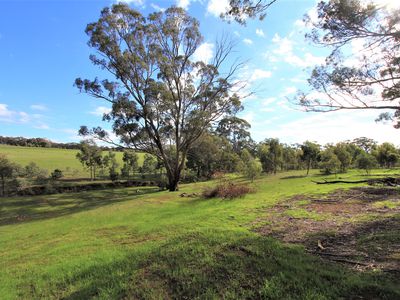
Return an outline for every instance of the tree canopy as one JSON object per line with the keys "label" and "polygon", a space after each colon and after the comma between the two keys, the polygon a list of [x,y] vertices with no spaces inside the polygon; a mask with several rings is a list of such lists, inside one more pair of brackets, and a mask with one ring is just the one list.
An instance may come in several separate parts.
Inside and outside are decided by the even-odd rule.
{"label": "tree canopy", "polygon": [[259,20],[263,20],[265,18],[267,9],[278,0],[230,0],[229,3],[228,10],[220,16],[228,21],[232,19],[242,25],[246,24],[246,18],[259,18]]}
{"label": "tree canopy", "polygon": [[[313,29],[307,36],[314,44],[326,47],[332,50],[323,65],[315,67],[309,79],[311,91],[298,93],[297,102],[309,111],[318,111],[322,112],[346,109],[362,109],[391,110],[392,114],[385,112],[377,119],[395,119],[400,120],[400,107],[399,103],[400,93],[400,16],[399,11],[390,10],[383,6],[356,0],[331,0],[318,3],[318,16],[316,20],[309,17],[305,19]],[[400,127],[400,123],[396,123],[395,127]]]}

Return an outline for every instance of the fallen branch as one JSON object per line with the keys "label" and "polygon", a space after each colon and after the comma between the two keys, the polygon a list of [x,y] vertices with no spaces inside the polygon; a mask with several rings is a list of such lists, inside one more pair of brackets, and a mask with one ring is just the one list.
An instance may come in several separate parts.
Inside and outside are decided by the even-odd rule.
{"label": "fallen branch", "polygon": [[329,181],[325,179],[323,180],[325,181],[315,181],[313,180],[311,181],[317,184],[332,184],[343,183],[352,184],[363,183],[367,183],[370,185],[381,184],[394,187],[400,185],[400,178],[390,177],[384,177],[386,178],[381,178],[362,180],[351,181],[345,180],[335,180]]}

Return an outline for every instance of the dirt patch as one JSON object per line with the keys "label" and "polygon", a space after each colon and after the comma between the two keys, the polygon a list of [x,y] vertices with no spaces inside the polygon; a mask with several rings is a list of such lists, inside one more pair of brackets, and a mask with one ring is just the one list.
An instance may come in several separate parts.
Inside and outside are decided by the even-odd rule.
{"label": "dirt patch", "polygon": [[326,195],[297,195],[282,202],[268,210],[267,215],[259,219],[253,224],[256,231],[262,234],[276,237],[285,242],[303,244],[308,252],[322,257],[326,259],[347,264],[359,269],[379,269],[400,274],[400,193],[398,189],[386,188],[359,187],[345,190],[340,189]]}

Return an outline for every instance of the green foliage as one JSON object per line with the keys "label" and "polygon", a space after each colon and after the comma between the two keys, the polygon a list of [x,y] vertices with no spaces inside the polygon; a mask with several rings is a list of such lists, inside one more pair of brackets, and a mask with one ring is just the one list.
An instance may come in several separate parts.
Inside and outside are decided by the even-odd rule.
{"label": "green foliage", "polygon": [[[384,5],[379,5],[371,1],[330,0],[318,2],[316,17],[306,16],[306,21],[311,29],[307,37],[317,45],[331,49],[331,54],[326,58],[325,63],[314,68],[308,81],[312,90],[305,93],[299,93],[298,102],[308,110],[313,111],[334,111],[342,109],[374,109],[378,110],[387,109],[392,111],[381,114],[378,120],[397,120],[396,128],[400,127],[400,107],[398,101],[400,94],[398,80],[400,72],[399,39],[399,25],[398,10],[391,11]],[[348,49],[354,42],[364,46],[358,50],[357,56],[348,57]],[[349,58],[355,62],[349,64]]]}
{"label": "green foliage", "polygon": [[333,147],[333,152],[336,156],[340,163],[340,171],[342,172],[346,172],[349,167],[351,163],[351,155],[348,150],[348,144],[344,143],[338,143],[334,146]]}
{"label": "green foliage", "polygon": [[17,165],[13,163],[4,155],[0,154],[0,172],[1,192],[1,196],[5,197],[8,191],[11,190],[15,189],[14,185],[15,181],[13,181],[17,176],[20,169],[21,168]]}
{"label": "green foliage", "polygon": [[265,18],[268,8],[278,0],[230,0],[226,12],[221,13],[221,17],[228,21],[234,20],[242,25],[246,25],[246,21],[250,18],[257,18],[262,21]]}
{"label": "green foliage", "polygon": [[341,162],[336,155],[333,150],[334,149],[328,148],[321,153],[321,158],[320,156],[321,161],[320,164],[321,172],[328,175],[329,174],[335,174],[339,172],[341,168]]}
{"label": "green foliage", "polygon": [[145,154],[143,164],[141,169],[141,173],[144,174],[154,174],[157,166],[157,161],[155,157],[149,154]]}
{"label": "green foliage", "polygon": [[258,156],[262,165],[263,171],[267,173],[272,173],[276,174],[278,167],[282,161],[282,154],[283,150],[282,146],[279,142],[279,139],[275,139],[271,138],[266,140],[260,144],[258,151]]}
{"label": "green foliage", "polygon": [[76,154],[76,158],[80,161],[82,165],[86,166],[90,171],[90,177],[93,181],[96,177],[96,168],[101,167],[103,164],[103,158],[101,150],[92,140],[87,140],[89,141],[83,141],[80,143],[81,147],[80,152]]}
{"label": "green foliage", "polygon": [[393,144],[389,143],[382,143],[381,145],[377,146],[376,150],[373,153],[381,167],[392,168],[393,168],[400,159],[399,151],[397,150]]}
{"label": "green foliage", "polygon": [[307,141],[299,147],[302,149],[301,160],[305,162],[306,164],[307,171],[307,175],[308,175],[310,169],[317,160],[318,157],[320,152],[320,145],[317,144],[309,141]]}
{"label": "green foliage", "polygon": [[51,177],[53,180],[57,180],[62,178],[63,177],[63,173],[60,169],[56,169],[51,173]]}
{"label": "green foliage", "polygon": [[241,158],[243,163],[242,172],[245,176],[253,182],[254,180],[255,179],[261,175],[262,169],[261,163],[253,158],[247,149],[244,149],[241,154]]}
{"label": "green foliage", "polygon": [[245,120],[239,118],[235,116],[230,116],[220,120],[216,129],[216,133],[221,136],[227,139],[231,144],[235,153],[239,154],[244,149],[252,149],[254,142],[251,138],[250,131],[251,125]]}
{"label": "green foliage", "polygon": [[118,171],[117,170],[119,167],[119,163],[117,162],[115,153],[111,151],[109,151],[109,153],[105,156],[102,159],[102,166],[104,167],[108,167],[109,177],[112,181],[116,181],[118,179],[119,175]]}
{"label": "green foliage", "polygon": [[137,171],[139,167],[138,162],[139,158],[136,152],[135,152],[131,150],[125,150],[123,153],[123,158],[122,158],[124,163],[123,167],[121,170],[122,175],[128,179],[129,180],[130,179],[130,175]]}
{"label": "green foliage", "polygon": [[48,171],[45,169],[40,168],[35,162],[30,162],[23,170],[21,175],[31,180],[31,181],[35,181],[37,184],[41,184],[45,183],[48,177]]}
{"label": "green foliage", "polygon": [[375,167],[376,167],[377,163],[376,158],[372,155],[364,152],[360,154],[356,162],[357,167],[366,171],[367,174],[369,174],[370,170]]}

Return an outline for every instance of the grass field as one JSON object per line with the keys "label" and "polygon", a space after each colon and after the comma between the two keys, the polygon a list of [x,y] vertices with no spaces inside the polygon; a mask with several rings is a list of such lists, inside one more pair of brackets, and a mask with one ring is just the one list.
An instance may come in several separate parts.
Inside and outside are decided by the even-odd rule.
{"label": "grass field", "polygon": [[[66,177],[73,178],[80,178],[89,177],[89,173],[87,169],[85,169],[76,157],[76,154],[80,151],[71,149],[44,148],[36,147],[25,147],[4,145],[0,145],[0,154],[5,154],[10,160],[23,166],[27,165],[31,162],[35,162],[40,167],[47,170],[50,174],[55,169],[61,169]],[[122,168],[122,152],[116,152],[116,157]],[[144,154],[139,153],[139,166],[143,163]]]}
{"label": "grass field", "polygon": [[[311,195],[326,194],[337,188],[350,188],[350,184],[316,185],[311,182],[312,177],[302,177],[303,171],[262,177],[254,182],[256,192],[234,200],[191,198],[178,197],[181,192],[200,192],[204,186],[216,183],[212,182],[182,185],[180,193],[158,192],[152,188],[136,189],[125,189],[19,198],[0,199],[0,299],[7,299],[251,299],[400,299],[399,278],[375,269],[358,271],[337,263],[328,262],[308,253],[302,245],[281,242],[277,239],[258,233],[256,228],[269,223],[268,214],[295,194]],[[328,218],[329,214],[319,215],[318,211],[305,213],[298,206],[307,202],[300,199],[295,205],[287,208],[294,219],[309,219]],[[347,220],[353,222],[367,222],[378,217],[366,213],[356,220]],[[390,240],[395,244],[400,242],[399,232],[390,234]],[[346,178],[360,178],[360,173],[345,174]],[[399,218],[398,214],[389,211],[391,218]],[[386,235],[380,235],[381,241],[385,239]],[[392,204],[397,207],[398,201]]]}

